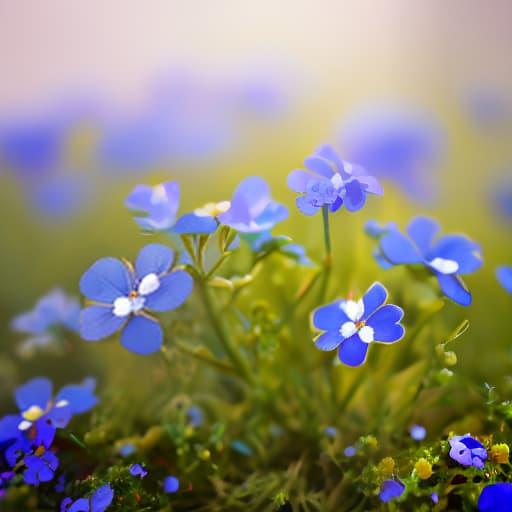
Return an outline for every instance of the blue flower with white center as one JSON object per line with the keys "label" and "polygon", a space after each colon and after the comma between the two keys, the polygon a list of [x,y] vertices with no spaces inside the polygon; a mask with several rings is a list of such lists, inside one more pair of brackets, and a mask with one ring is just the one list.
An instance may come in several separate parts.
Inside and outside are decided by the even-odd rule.
{"label": "blue flower with white center", "polygon": [[32,335],[24,341],[20,347],[20,353],[24,355],[30,354],[35,348],[49,346],[55,339],[56,331],[63,327],[74,332],[79,332],[80,305],[77,299],[69,297],[60,289],[55,289],[44,296],[37,302],[33,310],[15,317],[11,323],[11,328],[16,331]]}
{"label": "blue flower with white center", "polygon": [[150,354],[160,349],[163,339],[163,332],[157,320],[148,313],[168,311],[180,307],[193,290],[193,278],[184,270],[171,270],[174,259],[174,250],[159,244],[150,244],[142,248],[133,266],[116,258],[109,257],[98,260],[85,272],[80,281],[80,289],[84,296],[95,304],[87,307],[82,311],[80,334],[86,341],[99,341],[121,330],[120,343],[127,349],[138,354]]}
{"label": "blue flower with white center", "polygon": [[325,331],[314,338],[317,348],[327,351],[338,349],[338,356],[341,362],[350,366],[359,366],[365,362],[370,344],[374,342],[391,343],[398,341],[403,337],[405,330],[399,323],[404,313],[400,307],[389,304],[385,304],[388,293],[383,285],[376,281],[367,291],[361,300],[357,302],[350,300],[339,300],[333,303],[318,308],[313,314],[313,323],[316,328]]}
{"label": "blue flower with white center", "polygon": [[24,479],[27,484],[36,486],[43,482],[47,482],[53,479],[55,471],[57,470],[59,463],[58,458],[50,451],[46,451],[40,455],[29,455],[24,458],[24,463],[27,468],[24,473]]}
{"label": "blue flower with white center", "polygon": [[499,282],[508,293],[512,294],[512,266],[499,266],[496,270],[496,276]]}
{"label": "blue flower with white center", "polygon": [[425,217],[414,217],[406,229],[408,236],[393,228],[385,232],[380,240],[378,262],[386,262],[388,267],[401,264],[421,265],[428,269],[437,279],[443,293],[454,302],[466,306],[470,305],[472,298],[460,276],[475,271],[482,265],[481,250],[480,246],[463,235],[447,235],[434,241],[435,236],[439,230],[439,225],[432,219]]}
{"label": "blue flower with white center", "polygon": [[306,215],[314,215],[324,206],[328,206],[331,212],[336,212],[343,204],[348,211],[355,212],[363,207],[368,193],[379,195],[383,195],[382,187],[374,177],[367,174],[364,168],[342,161],[332,146],[324,145],[317,148],[312,156],[305,159],[304,163],[308,171],[298,169],[291,172],[287,179],[288,187],[293,191],[301,194],[295,201],[300,211]]}
{"label": "blue flower with white center", "polygon": [[94,379],[86,379],[82,384],[65,386],[58,392],[56,396],[52,398],[52,382],[45,378],[37,377],[18,388],[15,393],[15,400],[21,412],[16,415],[8,415],[0,420],[0,443],[18,440],[13,446],[13,451],[17,449],[25,453],[29,451],[31,445],[37,447],[41,444],[48,448],[52,444],[56,428],[66,428],[72,416],[86,412],[92,408],[98,401],[97,397],[93,395],[95,384]]}
{"label": "blue flower with white center", "polygon": [[89,498],[81,498],[75,501],[68,497],[61,502],[60,508],[60,512],[104,512],[112,502],[114,496],[114,492],[110,485],[111,484],[105,484],[97,489]]}
{"label": "blue flower with white center", "polygon": [[479,512],[512,512],[512,483],[502,482],[488,485],[481,492],[478,502],[478,508]]}
{"label": "blue flower with white center", "polygon": [[138,463],[136,463],[131,466],[129,471],[132,476],[138,476],[142,479],[146,476],[148,472]]}
{"label": "blue flower with white center", "polygon": [[180,483],[178,478],[177,478],[173,476],[169,476],[165,478],[163,485],[164,491],[167,493],[174,493],[178,491]]}
{"label": "blue flower with white center", "polygon": [[284,206],[271,199],[269,186],[262,177],[254,176],[245,179],[239,184],[234,193],[228,210],[218,215],[219,223],[229,226],[238,232],[246,234],[255,233],[260,233],[271,230],[277,223],[285,220],[288,216],[288,209]]}
{"label": "blue flower with white center", "polygon": [[383,482],[380,494],[379,495],[380,500],[385,503],[389,502],[392,499],[399,498],[403,493],[406,487],[402,483],[395,480],[387,480]]}
{"label": "blue flower with white center", "polygon": [[480,469],[484,469],[484,462],[488,457],[485,447],[468,433],[468,434],[461,436],[454,436],[449,439],[449,443],[451,448],[449,454],[452,459],[466,466],[473,466]]}

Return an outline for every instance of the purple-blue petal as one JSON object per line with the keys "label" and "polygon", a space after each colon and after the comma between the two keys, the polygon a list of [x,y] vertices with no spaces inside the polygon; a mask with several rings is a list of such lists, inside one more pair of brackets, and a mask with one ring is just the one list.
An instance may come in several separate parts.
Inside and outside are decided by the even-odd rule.
{"label": "purple-blue petal", "polygon": [[279,222],[281,222],[287,219],[289,214],[287,207],[278,203],[274,201],[270,201],[261,214],[254,219],[258,227],[253,229],[254,232],[258,232],[268,230],[272,228]]}
{"label": "purple-blue petal", "polygon": [[366,199],[366,194],[361,184],[358,180],[353,180],[346,183],[345,184],[346,195],[344,199],[345,208],[349,211],[352,212],[358,211],[360,209],[364,206]]}
{"label": "purple-blue petal", "polygon": [[226,212],[227,213],[231,210],[235,211],[239,205],[244,205],[248,210],[250,217],[254,218],[262,213],[265,208],[270,201],[270,190],[268,185],[264,179],[258,176],[250,176],[241,182],[235,190],[231,203],[231,209]]}
{"label": "purple-blue petal", "polygon": [[81,314],[81,319],[80,334],[83,339],[87,341],[98,341],[111,335],[120,329],[126,320],[126,317],[119,317],[113,314],[113,310],[111,307],[99,306],[89,306],[84,309]]}
{"label": "purple-blue petal", "polygon": [[512,294],[512,266],[499,266],[496,270],[496,276],[499,282],[508,293]]}
{"label": "purple-blue petal", "polygon": [[343,336],[337,331],[329,331],[322,334],[315,339],[315,344],[317,348],[324,351],[328,351],[333,350],[338,347],[343,340]]}
{"label": "purple-blue petal", "polygon": [[166,493],[173,493],[178,491],[179,487],[179,480],[175,477],[173,476],[169,476],[165,478],[163,486]]}
{"label": "purple-blue petal", "polygon": [[456,274],[464,274],[473,272],[482,266],[481,251],[480,246],[462,235],[448,235],[440,239],[430,251],[427,258],[430,261],[437,257],[441,258],[456,261],[459,266]]}
{"label": "purple-blue petal", "polygon": [[394,480],[387,480],[383,482],[381,490],[379,497],[385,504],[392,499],[400,497],[403,493],[406,487],[401,483]]}
{"label": "purple-blue petal", "polygon": [[80,280],[80,289],[83,295],[89,299],[95,301],[108,304],[112,304],[119,296],[127,296],[130,291],[129,271],[121,261],[117,258],[107,257],[96,261],[82,276]]}
{"label": "purple-blue petal", "polygon": [[512,512],[512,483],[504,482],[487,485],[482,491],[478,501],[478,508],[479,512]]}
{"label": "purple-blue petal", "polygon": [[388,293],[385,287],[379,282],[374,282],[371,286],[366,292],[363,297],[364,311],[363,317],[360,319],[365,320],[374,312],[381,306],[385,303]]}
{"label": "purple-blue petal", "polygon": [[395,342],[402,338],[404,334],[404,328],[397,323],[402,319],[404,314],[403,310],[399,307],[391,304],[387,304],[379,309],[369,317],[366,324],[374,329],[374,340],[380,342]]}
{"label": "purple-blue petal", "polygon": [[351,321],[340,307],[341,301],[336,301],[336,302],[323,306],[315,310],[313,314],[313,323],[316,328],[324,330],[338,330],[343,323]]}
{"label": "purple-blue petal", "polygon": [[450,275],[436,274],[437,279],[442,290],[445,295],[452,300],[457,303],[464,306],[468,306],[472,303],[472,298],[470,293],[467,289],[462,279],[455,275]]}
{"label": "purple-blue petal", "polygon": [[381,196],[385,193],[382,186],[378,180],[375,177],[367,175],[357,175],[357,179],[365,188],[365,192]]}
{"label": "purple-blue petal", "polygon": [[380,247],[385,257],[391,262],[395,264],[409,264],[420,263],[422,262],[422,258],[414,246],[405,235],[397,231],[390,231],[381,238]]}
{"label": "purple-blue petal", "polygon": [[159,323],[141,315],[138,315],[131,318],[123,330],[120,339],[121,343],[124,347],[132,352],[143,355],[147,355],[155,352],[159,350],[162,344],[163,338],[163,333]]}
{"label": "purple-blue petal", "polygon": [[159,244],[148,244],[141,249],[137,257],[135,264],[135,270],[139,279],[141,279],[148,274],[153,273],[158,275],[167,272],[170,268],[174,259],[174,251],[169,247]]}
{"label": "purple-blue petal", "polygon": [[93,394],[93,390],[86,384],[84,385],[69,385],[62,388],[57,395],[55,399],[57,403],[61,400],[66,400],[72,414],[81,414],[88,411],[98,403],[98,398]]}
{"label": "purple-blue petal", "polygon": [[210,216],[198,216],[193,213],[189,213],[182,216],[178,219],[173,227],[173,232],[177,234],[212,234],[217,228],[218,224],[215,218]]}
{"label": "purple-blue petal", "polygon": [[90,507],[89,500],[85,498],[81,498],[77,500],[76,500],[67,511],[68,512],[90,512]]}
{"label": "purple-blue petal", "polygon": [[52,382],[46,378],[40,377],[36,377],[25,384],[17,388],[15,392],[15,399],[20,411],[24,411],[34,405],[39,407],[43,410],[45,410],[48,403],[52,397]]}
{"label": "purple-blue petal", "polygon": [[369,344],[361,341],[357,333],[343,341],[338,350],[338,356],[341,362],[349,366],[353,366],[354,367],[359,366],[365,362],[369,346]]}
{"label": "purple-blue petal", "polygon": [[322,157],[318,156],[312,156],[305,158],[304,163],[307,169],[320,176],[322,176],[330,180],[334,175],[335,171],[331,163],[326,159]]}
{"label": "purple-blue petal", "polygon": [[155,311],[166,311],[174,309],[180,306],[188,297],[191,293],[193,288],[193,280],[191,276],[183,270],[176,270],[160,278],[160,287],[154,292],[146,296],[145,308]]}
{"label": "purple-blue petal", "polygon": [[[54,405],[50,410],[45,416],[45,420],[51,420],[52,426],[59,428],[65,428],[69,422],[72,416],[72,413],[69,406],[55,407]],[[42,429],[45,429],[44,425],[42,425]]]}
{"label": "purple-blue petal", "polygon": [[296,203],[297,207],[302,213],[306,215],[311,216],[317,213],[320,209],[320,207],[313,204],[313,201],[307,196],[300,196],[296,198]]}
{"label": "purple-blue petal", "polygon": [[422,255],[426,255],[429,251],[433,243],[433,239],[439,230],[439,224],[432,219],[427,217],[417,216],[411,220],[406,229],[409,236],[419,250]]}
{"label": "purple-blue petal", "polygon": [[18,438],[21,434],[21,432],[18,428],[19,423],[24,419],[19,415],[15,415],[7,415],[0,419],[0,444],[7,441]]}
{"label": "purple-blue petal", "polygon": [[290,189],[295,192],[301,193],[305,193],[307,188],[307,183],[314,178],[311,174],[304,170],[300,169],[296,169],[289,174],[287,178],[287,184]]}
{"label": "purple-blue petal", "polygon": [[35,423],[36,437],[33,441],[35,445],[36,444],[43,444],[48,450],[53,442],[55,435],[56,431],[56,427],[52,424],[46,421],[48,416],[44,416]]}
{"label": "purple-blue petal", "polygon": [[105,484],[97,489],[93,494],[90,499],[91,503],[91,512],[103,512],[110,505],[112,501],[114,496],[114,492],[109,484]]}

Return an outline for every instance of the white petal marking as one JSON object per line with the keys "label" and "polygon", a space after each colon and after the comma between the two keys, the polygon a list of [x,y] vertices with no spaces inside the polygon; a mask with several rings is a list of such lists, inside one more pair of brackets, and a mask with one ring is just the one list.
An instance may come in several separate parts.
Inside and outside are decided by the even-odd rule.
{"label": "white petal marking", "polygon": [[150,273],[143,277],[139,284],[138,289],[139,294],[144,295],[148,295],[152,293],[158,289],[160,285],[160,281],[158,277],[155,273]]}
{"label": "white petal marking", "polygon": [[24,420],[20,422],[18,426],[18,429],[22,431],[26,431],[26,430],[30,429],[33,423],[29,421],[25,420]]}
{"label": "white petal marking", "polygon": [[361,340],[365,343],[370,343],[374,341],[374,329],[371,327],[366,325],[362,327],[359,331],[359,336]]}
{"label": "white petal marking", "polygon": [[122,317],[126,316],[130,314],[132,310],[130,299],[126,297],[118,297],[114,302],[113,314],[118,317]]}
{"label": "white petal marking", "polygon": [[351,336],[357,332],[357,328],[354,322],[345,322],[341,327],[339,330],[340,334],[345,338],[347,338]]}
{"label": "white petal marking", "polygon": [[453,260],[436,257],[428,263],[429,265],[439,272],[443,274],[454,274],[459,268],[459,264]]}

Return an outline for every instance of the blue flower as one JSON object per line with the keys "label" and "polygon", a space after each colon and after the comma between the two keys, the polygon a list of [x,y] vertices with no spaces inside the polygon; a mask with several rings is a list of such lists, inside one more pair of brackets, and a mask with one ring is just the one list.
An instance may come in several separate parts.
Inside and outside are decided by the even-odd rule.
{"label": "blue flower", "polygon": [[140,476],[141,479],[145,477],[146,476],[148,472],[138,463],[136,463],[131,466],[129,471],[132,476]]}
{"label": "blue flower", "polygon": [[317,148],[312,156],[305,159],[304,163],[308,171],[300,169],[295,170],[290,173],[287,180],[288,187],[292,190],[301,194],[295,201],[300,211],[306,215],[314,215],[324,206],[328,206],[331,212],[336,212],[343,204],[348,211],[355,212],[364,206],[367,193],[382,195],[383,191],[378,181],[367,173],[362,167],[343,162],[330,145],[324,145]]}
{"label": "blue flower", "polygon": [[437,504],[439,501],[439,497],[437,493],[436,492],[432,492],[434,493],[431,493],[431,499],[434,504]]}
{"label": "blue flower", "polygon": [[356,446],[350,445],[346,447],[343,452],[346,457],[352,457],[356,455],[357,451],[355,447]]}
{"label": "blue flower", "polygon": [[341,146],[349,159],[360,164],[371,174],[379,178],[392,180],[410,197],[423,202],[432,200],[433,195],[432,176],[439,166],[444,150],[444,134],[437,120],[427,113],[398,106],[373,105],[359,110],[347,119],[341,130]]}
{"label": "blue flower", "polygon": [[174,493],[178,491],[180,483],[178,479],[173,476],[169,476],[165,478],[163,486],[166,493]]}
{"label": "blue flower", "polygon": [[60,512],[103,512],[108,508],[112,501],[114,496],[114,492],[110,486],[110,484],[105,484],[94,492],[90,498],[81,498],[75,501],[68,497],[63,500],[60,507]]}
{"label": "blue flower", "polygon": [[44,296],[38,301],[32,311],[16,316],[11,323],[11,328],[16,331],[33,335],[24,341],[20,348],[21,354],[29,354],[34,348],[46,346],[55,340],[55,330],[64,327],[74,332],[79,332],[80,303],[74,298],[69,297],[60,289],[55,289]]}
{"label": "blue flower", "polygon": [[0,500],[4,497],[7,491],[7,488],[15,474],[13,471],[4,471],[0,472]]}
{"label": "blue flower", "polygon": [[204,422],[204,416],[203,412],[200,407],[196,406],[192,406],[188,408],[187,412],[187,416],[190,422],[190,425],[194,427],[198,427],[202,425]]}
{"label": "blue flower", "polygon": [[41,482],[47,482],[53,479],[55,471],[57,470],[59,463],[58,458],[50,451],[46,451],[40,455],[29,455],[24,458],[24,463],[27,468],[24,473],[24,479],[27,484],[37,486]]}
{"label": "blue flower", "polygon": [[434,238],[439,229],[438,224],[432,219],[425,217],[414,217],[407,227],[408,238],[396,229],[391,229],[384,233],[380,240],[378,262],[385,261],[390,266],[402,264],[415,264],[422,265],[435,275],[444,294],[453,301],[465,306],[470,305],[472,298],[460,276],[477,270],[482,263],[480,246],[463,235],[448,235],[440,238],[434,242]]}
{"label": "blue flower", "polygon": [[228,210],[218,215],[218,220],[223,224],[228,226],[241,233],[259,233],[268,231],[274,227],[277,223],[285,220],[288,216],[288,208],[270,199],[270,191],[268,185],[262,177],[252,176],[244,180],[239,184],[234,193]]}
{"label": "blue flower", "polygon": [[499,282],[508,293],[512,294],[512,266],[499,266],[496,270],[496,275]]}
{"label": "blue flower", "polygon": [[[93,394],[95,383],[93,379],[86,379],[81,385],[68,385],[64,387],[52,399],[52,382],[45,378],[37,377],[16,389],[15,399],[21,413],[16,415],[8,415],[0,420],[0,443],[7,441],[21,439],[10,448],[13,453],[16,449],[27,452],[31,444],[37,447],[40,443],[48,449],[53,441],[56,428],[63,428],[67,426],[72,416],[83,413],[91,409],[98,401],[97,397]],[[28,445],[26,439],[30,439]]]}
{"label": "blue flower", "polygon": [[383,482],[381,490],[379,497],[383,503],[387,503],[392,499],[400,497],[403,493],[406,487],[400,482],[393,480],[387,480]]}
{"label": "blue flower", "polygon": [[473,466],[480,469],[484,469],[484,462],[488,457],[487,451],[482,444],[468,434],[461,436],[454,436],[448,440],[451,448],[449,454],[452,459],[466,466]]}
{"label": "blue flower", "polygon": [[512,483],[499,482],[501,483],[497,483],[488,485],[481,492],[478,502],[478,508],[479,512],[512,512]]}
{"label": "blue flower", "polygon": [[387,291],[383,285],[376,281],[367,291],[361,300],[357,302],[350,300],[339,300],[333,303],[318,308],[313,315],[313,324],[318,329],[326,331],[315,338],[317,348],[328,351],[338,348],[338,356],[341,362],[350,366],[359,366],[365,362],[369,346],[373,342],[392,343],[401,339],[404,334],[404,328],[399,323],[403,316],[403,310],[397,306],[385,303],[387,298]]}
{"label": "blue flower", "polygon": [[426,435],[426,428],[420,425],[413,425],[410,429],[410,434],[411,438],[415,440],[420,441],[424,439]]}
{"label": "blue flower", "polygon": [[137,448],[134,444],[130,443],[126,443],[121,446],[119,450],[119,454],[123,457],[127,457],[136,452]]}
{"label": "blue flower", "polygon": [[171,310],[180,306],[192,292],[193,281],[190,275],[182,270],[171,270],[174,259],[174,251],[165,246],[157,244],[148,244],[140,251],[134,266],[112,257],[104,258],[97,261],[85,272],[80,281],[81,292],[90,300],[97,304],[85,307],[81,315],[81,337],[88,341],[96,341],[107,337],[121,329],[121,343],[126,349],[139,354],[149,354],[159,350],[163,340],[163,333],[158,321],[148,314],[148,311],[161,312]]}

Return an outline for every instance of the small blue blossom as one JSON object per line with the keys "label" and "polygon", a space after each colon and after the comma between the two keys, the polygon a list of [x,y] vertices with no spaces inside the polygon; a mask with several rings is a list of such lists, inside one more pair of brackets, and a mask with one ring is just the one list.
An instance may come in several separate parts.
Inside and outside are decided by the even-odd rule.
{"label": "small blue blossom", "polygon": [[478,508],[479,512],[512,512],[512,483],[499,482],[501,483],[497,483],[488,485],[481,492],[478,502]]}
{"label": "small blue blossom", "polygon": [[413,425],[410,429],[410,434],[411,438],[415,440],[420,441],[424,439],[426,435],[426,428],[420,425]]}
{"label": "small blue blossom", "polygon": [[198,427],[202,425],[204,422],[204,416],[203,412],[200,407],[196,406],[192,406],[188,408],[187,412],[187,416],[190,422],[190,425],[194,427]]}
{"label": "small blue blossom", "polygon": [[59,493],[60,493],[64,492],[66,483],[64,474],[61,474],[57,479],[57,481],[54,486],[55,491]]}
{"label": "small blue blossom", "polygon": [[431,495],[431,499],[434,504],[437,504],[439,501],[439,497],[437,493],[435,492],[434,491]]}
{"label": "small blue blossom", "polygon": [[119,450],[119,454],[123,457],[127,457],[132,454],[136,452],[137,449],[135,445],[131,443],[125,443]]}
{"label": "small blue blossom", "polygon": [[228,210],[218,215],[218,220],[223,224],[228,226],[241,233],[260,233],[268,231],[274,227],[277,223],[285,220],[288,216],[288,208],[270,199],[270,190],[268,185],[263,178],[257,176],[253,176],[245,179],[239,184],[234,193]]}
{"label": "small blue blossom", "polygon": [[134,266],[116,258],[109,257],[98,260],[85,272],[80,281],[80,289],[84,296],[95,303],[82,311],[80,332],[83,339],[90,341],[96,341],[107,337],[122,329],[120,339],[123,346],[127,349],[138,354],[150,354],[160,349],[163,338],[163,333],[158,321],[148,313],[172,310],[180,306],[192,292],[193,281],[190,275],[182,270],[171,270],[174,259],[174,251],[166,246],[155,244],[148,244],[140,251]]}
{"label": "small blue blossom", "polygon": [[345,448],[343,452],[346,457],[352,457],[356,455],[357,451],[355,447],[351,445]]}
{"label": "small blue blossom", "polygon": [[365,362],[369,346],[372,342],[393,343],[400,340],[404,334],[404,327],[399,323],[403,316],[403,310],[397,306],[389,304],[385,304],[388,293],[383,285],[376,281],[367,291],[361,300],[357,302],[350,300],[340,300],[318,308],[313,314],[313,323],[316,328],[325,331],[315,338],[316,347],[323,351],[338,349],[338,356],[341,362],[350,366],[359,366]]}
{"label": "small blue blossom", "polygon": [[24,458],[24,463],[27,468],[24,473],[24,479],[27,484],[36,486],[43,482],[47,482],[53,479],[54,474],[58,467],[59,463],[58,458],[50,451],[46,451],[40,455],[29,455]]}
{"label": "small blue blossom", "polygon": [[0,500],[4,498],[11,480],[14,478],[15,473],[12,471],[4,471],[0,472]]}
{"label": "small blue blossom", "polygon": [[141,479],[145,477],[146,476],[148,472],[138,463],[136,463],[131,466],[129,471],[132,476],[140,476]]}
{"label": "small blue blossom", "polygon": [[373,176],[369,176],[364,168],[342,161],[332,147],[328,145],[324,145],[317,148],[312,156],[305,159],[304,163],[308,171],[298,169],[291,172],[287,179],[288,187],[293,191],[302,194],[295,200],[299,210],[306,215],[314,215],[324,206],[328,206],[331,212],[336,212],[343,204],[348,211],[354,212],[364,207],[367,193],[382,195],[383,191],[381,185]]}
{"label": "small blue blossom", "polygon": [[68,497],[61,501],[60,512],[104,512],[112,502],[114,496],[114,492],[110,486],[110,484],[105,484],[104,486],[100,487],[92,494],[90,498],[81,498],[75,501]]}
{"label": "small blue blossom", "polygon": [[512,266],[499,266],[496,270],[496,276],[499,282],[508,293],[512,294]]}
{"label": "small blue blossom", "polygon": [[337,430],[335,427],[329,426],[324,429],[324,434],[329,437],[333,438],[337,436],[338,434]]}
{"label": "small blue blossom", "polygon": [[386,503],[395,498],[399,498],[403,493],[406,487],[402,483],[394,480],[387,480],[383,482],[381,490],[379,497],[382,502]]}
{"label": "small blue blossom", "polygon": [[168,493],[174,493],[178,491],[180,483],[178,479],[173,476],[169,476],[165,478],[163,486],[165,492]]}
{"label": "small blue blossom", "polygon": [[392,228],[385,232],[380,240],[378,262],[387,262],[387,267],[402,264],[410,264],[423,265],[436,277],[443,293],[454,302],[466,306],[470,305],[472,298],[460,276],[475,271],[482,265],[481,250],[479,245],[462,235],[448,235],[440,238],[434,242],[434,238],[439,229],[439,225],[432,219],[425,217],[414,217],[407,227],[407,236]]}
{"label": "small blue blossom", "polygon": [[40,443],[48,449],[53,441],[56,428],[63,428],[67,426],[72,416],[83,413],[91,409],[98,401],[97,397],[93,395],[95,384],[94,379],[86,379],[81,385],[70,385],[63,387],[52,399],[52,382],[45,378],[37,377],[18,388],[15,393],[16,402],[21,412],[16,415],[8,415],[0,420],[0,442],[22,439],[19,443],[11,447],[11,451],[18,450],[27,452],[26,439],[30,439],[31,443],[37,447]]}
{"label": "small blue blossom", "polygon": [[454,436],[448,440],[451,448],[449,454],[452,459],[466,466],[473,466],[480,469],[484,469],[484,462],[488,457],[487,451],[482,444],[468,434],[461,436]]}
{"label": "small blue blossom", "polygon": [[69,330],[75,332],[79,332],[80,305],[77,299],[69,297],[60,289],[55,289],[44,296],[37,302],[33,310],[15,317],[11,323],[11,328],[16,331],[33,335],[24,341],[20,348],[20,353],[25,355],[30,353],[34,349],[40,347],[47,346],[55,340],[55,330],[64,327]]}

